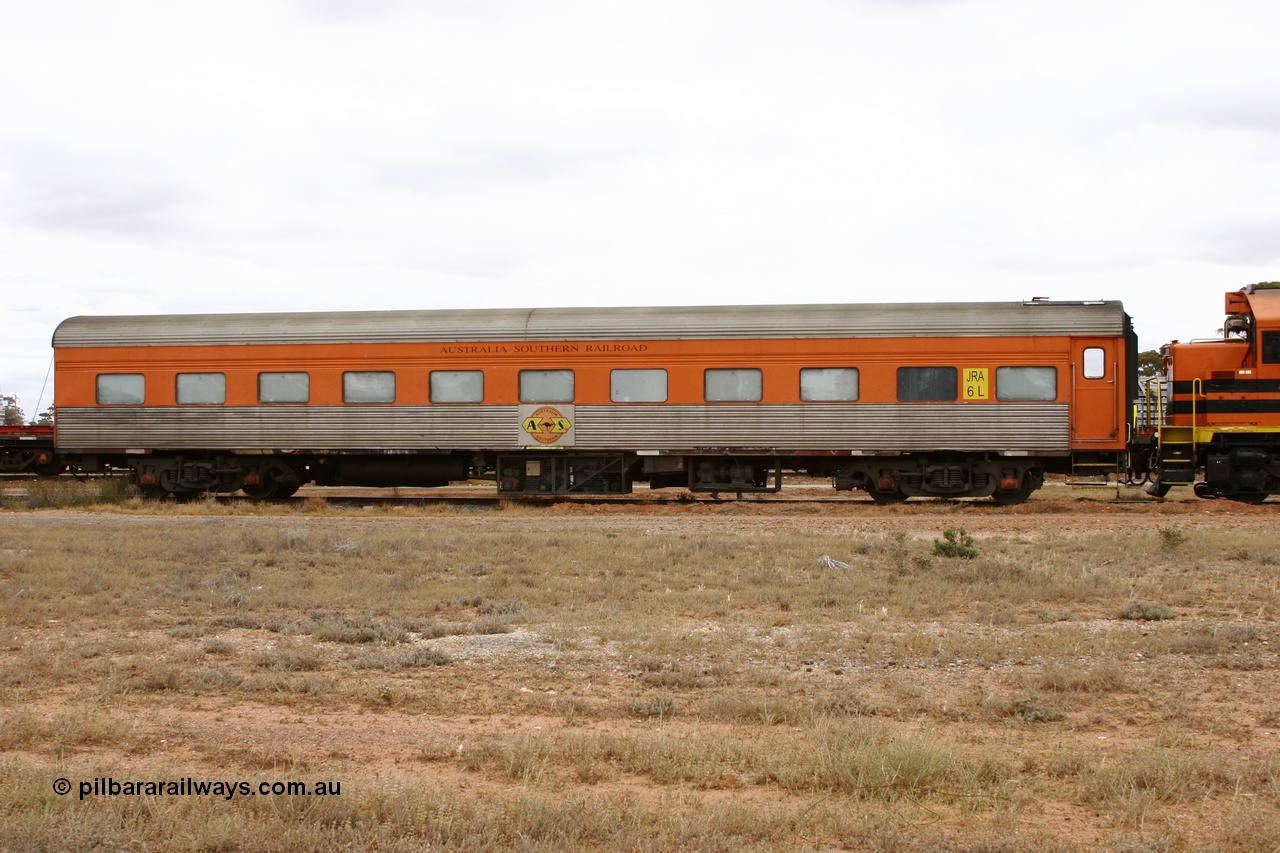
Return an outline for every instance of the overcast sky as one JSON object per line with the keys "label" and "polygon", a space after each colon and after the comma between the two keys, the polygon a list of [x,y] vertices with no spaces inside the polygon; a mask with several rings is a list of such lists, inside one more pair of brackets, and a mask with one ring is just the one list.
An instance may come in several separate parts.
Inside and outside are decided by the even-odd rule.
{"label": "overcast sky", "polygon": [[1134,317],[1143,347],[1214,334],[1221,325],[1223,292],[1280,275],[1280,4],[1272,0],[629,0],[300,0],[93,2],[0,0],[0,393],[18,393],[29,416],[36,412],[56,324],[69,315],[461,307],[1120,298]]}

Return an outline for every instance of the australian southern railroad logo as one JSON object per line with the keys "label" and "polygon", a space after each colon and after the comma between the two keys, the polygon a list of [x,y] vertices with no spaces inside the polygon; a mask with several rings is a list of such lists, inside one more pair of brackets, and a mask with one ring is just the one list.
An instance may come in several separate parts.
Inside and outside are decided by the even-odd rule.
{"label": "australian southern railroad logo", "polygon": [[523,420],[522,429],[530,435],[533,439],[542,444],[551,444],[557,442],[572,426],[571,422],[556,409],[551,407],[542,407]]}

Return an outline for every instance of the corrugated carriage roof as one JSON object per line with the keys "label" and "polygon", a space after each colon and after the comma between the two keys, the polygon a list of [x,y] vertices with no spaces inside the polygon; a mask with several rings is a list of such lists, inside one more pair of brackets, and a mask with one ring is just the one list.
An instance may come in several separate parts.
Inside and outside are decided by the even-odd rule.
{"label": "corrugated carriage roof", "polygon": [[70,317],[58,326],[53,337],[54,347],[81,347],[347,343],[596,340],[824,338],[1028,335],[1032,336],[1103,335],[1123,334],[1126,326],[1123,308],[1119,301],[1074,302],[1034,301],[1029,302],[588,308],[561,308],[101,316]]}

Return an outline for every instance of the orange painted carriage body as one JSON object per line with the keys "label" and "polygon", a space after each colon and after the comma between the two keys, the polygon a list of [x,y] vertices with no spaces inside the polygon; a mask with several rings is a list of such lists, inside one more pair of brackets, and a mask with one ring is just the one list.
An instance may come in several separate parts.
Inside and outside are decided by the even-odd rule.
{"label": "orange painted carriage body", "polygon": [[[442,480],[467,467],[518,466],[515,454],[558,449],[582,455],[583,463],[626,471],[602,488],[628,488],[632,476],[673,483],[683,476],[710,489],[763,489],[761,470],[789,468],[835,476],[838,489],[891,484],[895,494],[991,494],[997,487],[1023,494],[1049,470],[1071,470],[1082,457],[1089,468],[1117,468],[1125,451],[1135,337],[1120,303],[1033,303],[852,306],[760,306],[642,309],[564,309],[71,319],[54,335],[60,448],[136,468],[144,481],[179,482],[184,470],[233,471],[218,487],[268,476],[245,458],[255,454],[304,453],[298,478],[346,467],[338,482],[359,480],[353,471],[376,471],[381,483],[399,477],[379,454],[452,454],[451,458],[405,463],[403,479]],[[263,376],[304,376],[305,394],[285,399],[264,397]],[[444,374],[475,377],[467,396],[435,398],[432,382]],[[345,382],[354,375],[379,386],[369,398],[354,398]],[[216,394],[184,398],[181,384],[193,380],[214,383]],[[913,458],[904,462],[818,462],[817,457]],[[130,385],[124,395],[104,394],[104,381]],[[543,391],[523,387],[526,375],[542,373]],[[568,463],[563,477],[581,480]]]}

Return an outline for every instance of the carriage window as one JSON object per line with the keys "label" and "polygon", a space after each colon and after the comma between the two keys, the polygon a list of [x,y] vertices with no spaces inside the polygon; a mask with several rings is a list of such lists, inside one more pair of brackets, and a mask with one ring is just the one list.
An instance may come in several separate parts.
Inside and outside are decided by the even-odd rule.
{"label": "carriage window", "polygon": [[224,404],[226,397],[226,384],[225,373],[179,373],[177,377],[177,403],[182,404]]}
{"label": "carriage window", "polygon": [[570,370],[522,370],[519,374],[519,397],[521,402],[526,403],[556,402],[563,403],[574,402],[574,372]]}
{"label": "carriage window", "polygon": [[665,402],[667,398],[667,371],[663,369],[619,369],[611,371],[611,402]]}
{"label": "carriage window", "polygon": [[369,371],[365,372],[343,372],[343,402],[348,403],[392,403],[395,399],[395,374],[390,371]]}
{"label": "carriage window", "polygon": [[730,369],[706,369],[704,376],[704,397],[707,402],[759,402],[762,398],[762,371],[757,368],[732,368]]}
{"label": "carriage window", "polygon": [[483,371],[432,371],[430,375],[430,402],[435,403],[478,403],[483,401],[484,393],[484,380]]}
{"label": "carriage window", "polygon": [[1051,401],[1057,399],[1057,370],[1053,367],[997,367],[996,372],[996,399],[1003,401]]}
{"label": "carriage window", "polygon": [[96,402],[101,405],[142,405],[145,397],[145,380],[143,374],[99,374],[96,378]]}
{"label": "carriage window", "polygon": [[855,368],[803,368],[800,373],[800,399],[806,402],[857,401],[859,392],[859,371]]}
{"label": "carriage window", "polygon": [[897,395],[899,401],[922,402],[949,402],[957,400],[958,369],[954,367],[904,367],[897,370]]}
{"label": "carriage window", "polygon": [[258,375],[258,394],[260,403],[274,404],[287,403],[309,403],[309,374],[305,372],[265,372]]}
{"label": "carriage window", "polygon": [[1083,355],[1083,377],[1087,379],[1100,379],[1105,377],[1105,358],[1103,349],[1096,347],[1085,348]]}
{"label": "carriage window", "polygon": [[1280,363],[1280,331],[1268,331],[1262,333],[1262,360],[1264,364],[1275,364]]}

